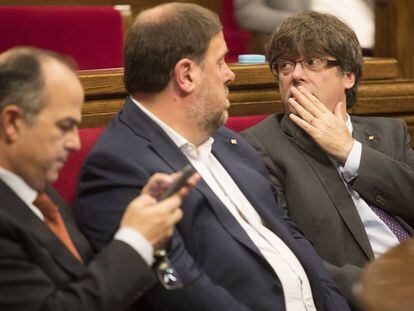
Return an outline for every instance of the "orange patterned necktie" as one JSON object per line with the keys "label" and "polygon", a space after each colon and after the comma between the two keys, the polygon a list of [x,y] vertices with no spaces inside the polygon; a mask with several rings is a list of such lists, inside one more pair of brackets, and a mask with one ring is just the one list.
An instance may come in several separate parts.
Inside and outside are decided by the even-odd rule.
{"label": "orange patterned necktie", "polygon": [[49,228],[65,245],[78,260],[82,262],[82,260],[78,252],[69,235],[58,208],[52,201],[47,194],[43,193],[38,193],[37,197],[33,203],[41,212],[43,214],[45,223]]}

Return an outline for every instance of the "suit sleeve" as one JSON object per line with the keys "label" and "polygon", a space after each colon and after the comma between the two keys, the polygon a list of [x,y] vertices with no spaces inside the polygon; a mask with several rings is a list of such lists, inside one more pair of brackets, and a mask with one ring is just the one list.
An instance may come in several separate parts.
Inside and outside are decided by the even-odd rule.
{"label": "suit sleeve", "polygon": [[[118,153],[99,153],[99,155],[90,159],[85,167],[82,177],[77,198],[75,202],[75,213],[81,227],[96,250],[100,250],[106,245],[117,228],[124,209],[128,202],[138,195],[148,179],[154,172],[148,172],[134,162],[130,162]],[[170,244],[169,255],[183,282],[186,286],[182,289],[170,291],[166,290],[159,284],[149,294],[151,302],[155,310],[178,310],[182,311],[205,310],[214,310],[247,311],[251,309],[237,301],[227,290],[211,281],[209,277],[199,268],[187,251],[179,232],[176,230]],[[111,163],[111,170],[107,168],[108,163]]]}
{"label": "suit sleeve", "polygon": [[58,266],[43,247],[23,230],[5,218],[1,217],[0,224],[0,309],[22,311],[29,310],[56,311],[71,310],[88,311],[115,310],[119,311],[124,310],[132,303],[147,289],[152,286],[155,280],[152,272],[144,261],[136,253],[131,247],[120,241],[115,241],[111,243],[85,267],[80,267],[81,271],[75,276],[67,273]]}
{"label": "suit sleeve", "polygon": [[411,146],[411,140],[407,130],[406,124],[402,121],[389,120],[389,127],[393,126],[392,130],[393,136],[383,138],[386,141],[381,141],[381,147],[385,149],[380,151],[363,144],[360,167],[358,176],[352,184],[353,189],[359,193],[364,199],[382,208],[391,214],[399,216],[404,220],[412,227],[414,227],[414,194],[414,160],[414,152]]}

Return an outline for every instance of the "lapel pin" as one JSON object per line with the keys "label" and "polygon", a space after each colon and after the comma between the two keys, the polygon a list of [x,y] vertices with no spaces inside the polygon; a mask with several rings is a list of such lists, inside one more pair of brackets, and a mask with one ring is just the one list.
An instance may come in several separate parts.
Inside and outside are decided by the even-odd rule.
{"label": "lapel pin", "polygon": [[375,136],[374,135],[370,135],[369,137],[368,135],[368,140],[370,141],[374,140]]}
{"label": "lapel pin", "polygon": [[230,140],[231,144],[236,145],[237,144],[237,140],[236,139],[232,139]]}

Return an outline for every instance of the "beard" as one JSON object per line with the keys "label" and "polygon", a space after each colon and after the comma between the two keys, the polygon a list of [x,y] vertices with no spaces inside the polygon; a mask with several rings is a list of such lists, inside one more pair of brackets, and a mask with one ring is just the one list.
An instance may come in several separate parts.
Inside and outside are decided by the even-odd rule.
{"label": "beard", "polygon": [[198,102],[191,106],[189,113],[189,117],[197,120],[197,125],[200,130],[205,133],[209,136],[213,136],[216,131],[227,121],[228,116],[226,98],[222,99],[222,103],[219,103],[220,100],[215,96],[211,96],[218,94],[215,92],[211,92],[211,86],[207,86],[203,88],[198,97]]}

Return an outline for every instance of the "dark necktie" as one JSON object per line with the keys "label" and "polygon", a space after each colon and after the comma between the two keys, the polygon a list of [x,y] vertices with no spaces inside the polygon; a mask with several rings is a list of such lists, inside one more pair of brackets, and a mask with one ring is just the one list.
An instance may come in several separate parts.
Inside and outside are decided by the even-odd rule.
{"label": "dark necktie", "polygon": [[411,238],[410,234],[407,231],[394,217],[382,209],[375,206],[370,206],[371,208],[381,220],[385,223],[398,239],[401,243],[402,242]]}
{"label": "dark necktie", "polygon": [[38,193],[37,197],[33,203],[41,212],[43,214],[45,223],[49,228],[64,244],[75,257],[80,261],[82,261],[80,256],[69,235],[58,208],[52,201],[47,194],[43,193]]}

